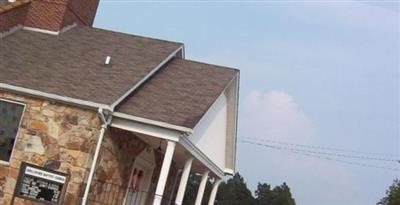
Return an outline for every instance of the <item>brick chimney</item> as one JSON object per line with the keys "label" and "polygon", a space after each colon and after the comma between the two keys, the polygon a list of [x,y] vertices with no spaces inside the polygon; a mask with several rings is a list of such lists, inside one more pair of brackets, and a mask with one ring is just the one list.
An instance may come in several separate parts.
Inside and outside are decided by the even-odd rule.
{"label": "brick chimney", "polygon": [[85,25],[91,26],[93,23],[99,1],[100,0],[36,0],[31,2],[30,8],[27,13],[26,20],[24,24],[25,26],[30,27],[53,31],[59,31],[66,26],[70,25],[74,23],[79,23]]}
{"label": "brick chimney", "polygon": [[61,30],[65,27],[75,23],[90,26],[92,26],[96,13],[99,2],[99,0],[16,0],[16,1],[0,8],[0,33],[10,30],[13,26],[22,25],[26,27],[30,27],[45,30],[57,32]]}

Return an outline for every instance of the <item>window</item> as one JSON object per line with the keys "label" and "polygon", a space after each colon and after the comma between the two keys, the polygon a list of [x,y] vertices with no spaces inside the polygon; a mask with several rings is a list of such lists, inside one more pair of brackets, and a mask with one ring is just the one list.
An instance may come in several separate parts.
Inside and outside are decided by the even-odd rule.
{"label": "window", "polygon": [[11,156],[17,134],[22,116],[24,109],[24,105],[19,103],[3,100],[0,99],[0,161],[9,161]]}

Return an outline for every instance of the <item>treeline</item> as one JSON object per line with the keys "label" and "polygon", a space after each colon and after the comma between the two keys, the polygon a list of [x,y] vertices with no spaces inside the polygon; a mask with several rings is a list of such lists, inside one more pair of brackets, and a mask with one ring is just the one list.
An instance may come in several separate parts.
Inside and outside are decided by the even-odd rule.
{"label": "treeline", "polygon": [[[259,183],[253,197],[253,193],[249,190],[243,177],[238,173],[231,178],[225,182],[222,182],[219,188],[215,204],[218,205],[296,205],[295,201],[291,194],[289,186],[285,183],[279,186],[273,187],[266,183]],[[189,179],[188,185],[183,205],[184,204],[190,205],[194,203],[197,193],[197,189],[200,182],[200,177],[193,175],[191,175]],[[202,205],[208,205],[209,194],[211,193],[212,186],[209,181],[206,187],[205,195],[203,200]]]}
{"label": "treeline", "polygon": [[[296,205],[295,201],[291,193],[289,186],[285,183],[279,186],[272,188],[272,186],[266,183],[259,183],[253,197],[253,193],[249,190],[243,177],[238,173],[225,182],[221,183],[216,200],[215,205]],[[376,205],[400,205],[400,179],[395,179],[392,185],[387,189],[386,194]],[[197,191],[200,181],[200,177],[195,175],[190,175],[186,192],[183,204],[188,205],[193,205],[196,199]],[[206,188],[204,198],[201,205],[208,205],[209,197],[213,185],[208,181]]]}

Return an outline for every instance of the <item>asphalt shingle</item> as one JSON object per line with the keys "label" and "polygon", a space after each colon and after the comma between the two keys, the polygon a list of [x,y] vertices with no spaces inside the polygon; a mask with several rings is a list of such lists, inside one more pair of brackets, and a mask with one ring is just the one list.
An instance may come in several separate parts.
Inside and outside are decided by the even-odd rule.
{"label": "asphalt shingle", "polygon": [[[7,84],[72,98],[101,104],[110,105],[114,102],[175,51],[180,48],[182,44],[120,33],[82,26],[79,26],[59,35],[53,35],[23,30],[19,31],[0,40],[0,82]],[[111,64],[105,67],[104,63],[107,56],[111,56]]]}
{"label": "asphalt shingle", "polygon": [[229,83],[238,75],[238,70],[229,68],[181,59],[174,59],[163,68],[147,82],[117,107],[116,111],[126,114],[147,119],[163,122],[178,126],[189,128],[194,128],[210,107],[224,90]]}

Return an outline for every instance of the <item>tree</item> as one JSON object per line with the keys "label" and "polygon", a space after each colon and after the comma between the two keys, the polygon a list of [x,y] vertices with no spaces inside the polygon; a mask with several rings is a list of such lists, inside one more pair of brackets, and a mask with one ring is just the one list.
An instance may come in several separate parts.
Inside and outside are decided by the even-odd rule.
{"label": "tree", "polygon": [[273,203],[270,205],[295,205],[295,201],[292,197],[289,186],[288,187],[286,183],[284,183],[280,186],[278,186],[273,189],[273,193],[274,197],[273,198]]}
{"label": "tree", "polygon": [[292,197],[290,190],[286,183],[281,184],[283,185],[277,186],[271,190],[271,186],[265,183],[261,184],[259,183],[255,192],[257,205],[295,205],[295,201]]}
{"label": "tree", "polygon": [[382,200],[376,204],[381,205],[399,205],[400,203],[400,181],[399,179],[395,179],[393,183],[388,189],[386,192],[387,197],[386,195]]}
{"label": "tree", "polygon": [[[220,184],[218,192],[216,199],[216,205],[295,205],[295,201],[292,197],[289,186],[285,183],[272,189],[271,185],[264,183],[259,183],[255,192],[256,199],[253,197],[252,193],[248,188],[244,179],[238,172],[233,177],[224,182]],[[193,205],[196,198],[201,176],[195,174],[191,174],[189,178],[184,199],[183,204],[188,205]],[[202,205],[208,204],[208,200],[212,189],[212,184],[208,180],[202,203]]]}
{"label": "tree", "polygon": [[259,205],[268,205],[272,204],[272,200],[274,196],[273,196],[274,194],[271,189],[271,186],[266,183],[260,184],[262,183],[258,183],[258,184],[257,188],[255,192],[256,200],[256,204]]}
{"label": "tree", "polygon": [[244,181],[243,177],[238,173],[236,173],[233,177],[226,182],[222,182],[219,188],[218,194],[217,197],[217,204],[220,205],[256,205],[255,201],[250,190],[248,189],[246,184]]}
{"label": "tree", "polygon": [[[189,177],[188,182],[185,193],[183,204],[187,205],[191,205],[195,203],[196,198],[197,194],[201,179],[201,176],[199,176],[195,174],[190,174]],[[211,192],[212,186],[211,182],[208,179],[207,184],[204,193],[203,199],[202,201],[202,205],[207,205],[208,203],[209,197]]]}

